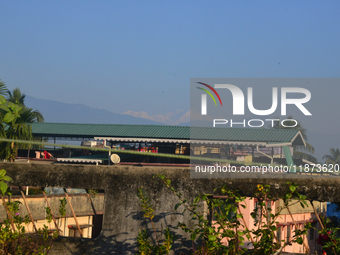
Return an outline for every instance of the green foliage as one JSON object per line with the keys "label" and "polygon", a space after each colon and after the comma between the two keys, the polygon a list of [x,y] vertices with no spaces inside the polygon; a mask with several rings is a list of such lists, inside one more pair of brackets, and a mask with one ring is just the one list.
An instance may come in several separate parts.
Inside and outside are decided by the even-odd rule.
{"label": "green foliage", "polygon": [[330,149],[330,153],[329,155],[325,155],[324,154],[323,159],[326,159],[325,163],[328,164],[340,164],[340,151],[339,149],[332,148]]}
{"label": "green foliage", "polygon": [[167,227],[164,231],[164,239],[162,247],[161,245],[162,253],[160,254],[169,254],[170,250],[171,250],[173,241],[175,240],[175,236],[171,233],[169,227]]}
{"label": "green foliage", "polygon": [[[255,226],[251,232],[253,234],[255,242],[253,243],[254,249],[252,254],[274,254],[275,252],[282,251],[284,247],[293,243],[303,244],[303,236],[307,234],[310,224],[306,224],[302,229],[295,229],[294,234],[291,239],[287,241],[283,240],[278,240],[275,234],[277,230],[277,220],[283,210],[285,209],[289,210],[289,205],[293,203],[299,203],[303,209],[306,205],[307,207],[306,197],[298,193],[297,189],[298,185],[288,182],[287,183],[287,190],[285,195],[281,198],[285,204],[277,209],[275,214],[273,214],[271,209],[265,204],[277,199],[271,196],[271,189],[270,185],[257,185],[257,191],[254,192],[254,196],[257,200],[257,206],[251,214],[251,215],[255,220],[258,216],[261,220],[256,221]],[[262,221],[264,215],[267,220],[266,221]]]}
{"label": "green foliage", "polygon": [[149,239],[150,235],[149,235],[147,230],[140,230],[137,239],[139,249],[139,252],[136,254],[143,255],[147,255],[152,254],[153,247],[151,245],[149,241]]}
{"label": "green foliage", "polygon": [[48,223],[51,223],[52,219],[53,219],[51,209],[50,207],[45,207],[46,217],[45,217]]}
{"label": "green foliage", "polygon": [[98,193],[98,190],[94,189],[90,189],[89,188],[88,193],[93,199]]}
{"label": "green foliage", "polygon": [[7,92],[7,87],[5,83],[0,79],[0,95],[5,95]]}
{"label": "green foliage", "polygon": [[[244,244],[244,236],[250,233],[249,232],[239,219],[243,217],[239,212],[238,208],[238,204],[244,201],[246,199],[236,192],[228,189],[226,185],[217,188],[216,191],[227,198],[214,198],[208,194],[201,194],[195,198],[192,204],[189,204],[187,199],[184,199],[182,194],[176,191],[171,185],[171,180],[166,179],[164,175],[157,175],[158,178],[171,190],[176,194],[180,201],[179,203],[175,205],[175,210],[182,208],[182,214],[187,211],[190,214],[191,218],[190,222],[193,227],[189,227],[189,225],[183,222],[178,222],[178,227],[190,234],[191,240],[194,242],[203,242],[202,246],[198,247],[196,254],[200,254],[204,251],[205,254],[242,254],[246,251],[240,247]],[[205,216],[205,212],[202,209],[202,201],[206,203],[216,222],[213,226],[208,218]],[[228,240],[228,247],[223,244],[224,240]]]}
{"label": "green foliage", "polygon": [[8,201],[6,204],[8,209],[10,213],[14,215],[14,214],[18,213],[19,209],[19,207],[22,203],[20,201],[16,201],[10,202]]}
{"label": "green foliage", "polygon": [[[0,120],[1,118],[0,127],[0,138],[28,140],[32,140],[33,139],[31,127],[30,123],[36,122],[40,122],[44,121],[42,114],[38,111],[28,107],[24,105],[25,94],[21,93],[20,89],[17,88],[13,90],[13,93],[7,89],[5,84],[0,80]],[[0,159],[8,160],[11,162],[15,161],[15,160],[19,146],[16,142],[0,142]],[[31,145],[20,145],[21,148],[29,148]],[[3,95],[7,94],[7,100]]]}
{"label": "green foliage", "polygon": [[[30,222],[30,218],[26,214],[23,218],[18,213],[21,202],[17,201],[9,202],[9,200],[6,204],[8,211],[8,218],[1,222],[0,223],[0,254],[31,254],[42,255],[47,254],[58,235],[56,231],[51,236],[47,226],[45,224],[42,229],[38,229],[37,233],[33,234],[27,233],[25,226]],[[0,179],[1,190],[2,196],[7,193],[7,183],[6,186],[1,185],[5,181],[11,181],[10,177],[6,176],[6,172],[3,168],[0,172]]]}
{"label": "green foliage", "polygon": [[138,193],[137,195],[140,200],[141,204],[142,210],[144,213],[143,217],[148,218],[149,218],[151,222],[154,216],[154,210],[150,204],[149,203],[149,199],[146,195],[143,189],[141,187],[139,190],[138,188]]}
{"label": "green foliage", "polygon": [[12,93],[10,90],[7,90],[7,95],[8,93],[7,99],[8,101],[18,105],[23,105],[26,95],[22,93],[21,92],[19,88],[14,88]]}
{"label": "green foliage", "polygon": [[164,255],[168,255],[172,247],[172,244],[176,237],[170,232],[169,226],[163,231],[164,239],[161,245],[158,239],[157,232],[154,225],[153,219],[155,215],[152,207],[149,203],[149,199],[141,187],[138,191],[137,195],[140,201],[142,209],[144,213],[143,217],[148,218],[151,222],[153,229],[155,237],[156,235],[157,244],[153,245],[150,243],[149,239],[152,235],[148,233],[148,230],[140,230],[137,239],[139,250],[137,254],[144,255],[151,254]]}
{"label": "green foliage", "polygon": [[30,234],[26,232],[25,224],[28,224],[30,221],[28,216],[20,217],[18,213],[12,214],[12,221],[15,227],[15,231],[11,226],[11,220],[7,219],[0,223],[0,253],[3,254],[47,254],[53,243],[55,238],[59,235],[55,231],[51,237],[47,226],[45,224],[42,229],[38,229],[38,233],[34,234]]}
{"label": "green foliage", "polygon": [[65,217],[66,215],[66,209],[67,199],[65,198],[61,199],[59,199],[60,203],[59,210],[59,214],[60,212],[61,217]]}
{"label": "green foliage", "polygon": [[319,216],[324,227],[323,229],[319,230],[318,229],[319,236],[316,241],[317,241],[317,243],[323,246],[323,250],[328,252],[326,253],[335,255],[340,254],[340,229],[338,225],[339,224],[334,224],[334,222],[329,218],[327,218],[320,214]]}
{"label": "green foliage", "polygon": [[[240,195],[237,191],[229,189],[227,185],[222,185],[214,190],[216,197],[210,194],[200,194],[191,203],[179,192],[175,190],[171,184],[171,180],[168,179],[162,174],[154,176],[162,182],[178,197],[179,201],[175,206],[175,210],[180,210],[182,214],[188,213],[191,217],[189,222],[179,222],[177,227],[190,234],[194,249],[193,254],[219,255],[220,254],[230,255],[251,254],[261,255],[280,254],[284,247],[293,243],[303,244],[303,238],[311,227],[311,224],[306,224],[303,228],[294,230],[294,233],[290,240],[278,240],[276,234],[278,221],[277,220],[283,209],[288,210],[293,201],[300,204],[303,209],[306,205],[306,197],[298,192],[298,186],[293,183],[287,182],[287,189],[285,195],[281,198],[283,201],[283,206],[277,208],[276,214],[272,213],[271,207],[267,207],[269,202],[279,199],[271,195],[271,189],[270,185],[264,185],[259,184],[254,192],[254,197],[257,201],[257,206],[251,214],[255,221],[255,225],[250,229],[245,225],[243,215],[240,210],[240,207],[246,208],[245,197]],[[140,231],[137,241],[139,245],[139,254],[166,254],[171,248],[174,237],[170,234],[169,227],[164,232],[165,240],[162,245],[152,245],[149,240],[151,235],[146,230]],[[144,214],[144,217],[149,218],[152,223],[155,214],[150,202],[143,189],[139,189],[138,194]],[[251,241],[253,247],[250,251],[245,245],[245,240]],[[210,216],[206,216],[206,209],[202,208],[204,204],[206,205]]]}
{"label": "green foliage", "polygon": [[140,230],[137,238],[138,246],[139,250],[137,254],[140,255],[147,255],[151,254],[160,255],[167,255],[170,253],[172,246],[174,239],[175,241],[175,237],[170,230],[168,226],[163,232],[164,235],[164,239],[161,245],[152,245],[149,240],[151,236],[148,232],[148,230]]}
{"label": "green foliage", "polygon": [[[11,139],[19,139],[32,140],[32,135],[31,126],[24,122],[20,115],[21,111],[23,107],[19,105],[7,101],[4,97],[0,95],[0,117],[2,120],[0,124],[0,137]],[[16,157],[18,145],[13,142],[0,142],[0,158],[9,160],[14,161]]]}
{"label": "green foliage", "polygon": [[6,175],[6,171],[5,169],[1,169],[0,172],[0,186],[1,194],[4,195],[7,191],[8,186],[6,182],[11,181],[13,180],[8,176]]}
{"label": "green foliage", "polygon": [[[187,224],[179,222],[178,226],[183,230],[190,233],[191,239],[195,243],[203,242],[202,246],[197,248],[199,253],[203,251],[208,254],[244,254],[246,249],[240,247],[244,245],[245,236],[250,234],[240,219],[244,216],[239,211],[239,203],[244,202],[245,197],[240,196],[239,192],[228,189],[226,185],[224,185],[214,190],[223,195],[224,198],[214,198],[210,195],[206,194],[202,194],[196,197],[191,205],[187,205],[186,200],[180,199],[184,209],[181,213],[185,213],[186,208],[191,216],[191,222],[194,226],[194,228],[189,228]],[[202,205],[198,205],[200,201],[204,201],[207,205],[208,209],[211,213],[215,223],[211,225],[211,221],[205,216],[205,212],[201,209]],[[227,247],[225,244],[226,240],[228,243]]]}
{"label": "green foliage", "polygon": [[26,106],[24,102],[25,100],[26,95],[25,94],[21,92],[19,88],[15,88],[12,93],[9,89],[7,92],[8,96],[7,97],[7,101],[13,103],[17,105],[22,106],[22,109],[20,113],[22,117],[22,118],[26,123],[39,122],[43,122],[44,120],[43,115],[37,110],[35,110]]}

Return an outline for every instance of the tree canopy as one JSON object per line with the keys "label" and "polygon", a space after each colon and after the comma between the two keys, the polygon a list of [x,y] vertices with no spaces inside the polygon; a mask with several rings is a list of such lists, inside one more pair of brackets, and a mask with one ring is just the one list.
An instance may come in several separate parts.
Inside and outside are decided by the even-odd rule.
{"label": "tree canopy", "polygon": [[340,164],[340,151],[339,149],[331,148],[330,150],[330,154],[325,155],[324,154],[323,159],[326,159],[325,163],[328,164]]}
{"label": "tree canopy", "polygon": [[[44,121],[43,115],[37,110],[30,108],[25,105],[25,99],[26,95],[22,93],[19,88],[15,88],[12,92],[8,90],[5,83],[0,80],[0,120],[1,118],[0,127],[0,137],[9,139],[18,140],[32,140],[33,138],[32,131],[30,123],[36,122],[40,122]],[[2,141],[0,144],[0,159],[5,159],[10,161],[14,161],[17,155],[18,143]]]}
{"label": "tree canopy", "polygon": [[18,88],[14,88],[12,92],[9,90],[7,90],[7,101],[11,102],[18,105],[23,106],[20,113],[22,117],[21,120],[26,123],[41,122],[45,121],[44,120],[42,113],[41,113],[37,110],[30,108],[25,105],[25,99],[26,95],[23,93],[20,92],[22,91]]}

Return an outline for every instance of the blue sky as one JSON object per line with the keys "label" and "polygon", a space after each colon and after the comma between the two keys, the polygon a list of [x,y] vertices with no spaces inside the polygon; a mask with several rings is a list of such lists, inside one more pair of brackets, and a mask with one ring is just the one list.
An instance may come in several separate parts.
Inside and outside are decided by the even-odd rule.
{"label": "blue sky", "polygon": [[340,5],[339,1],[78,1],[0,1],[0,46],[0,77],[10,88],[19,87],[27,94],[36,97],[70,103],[82,103],[93,107],[106,109],[119,113],[129,110],[136,111],[144,111],[151,115],[174,112],[178,109],[189,110],[189,90],[190,78],[201,77],[339,77]]}

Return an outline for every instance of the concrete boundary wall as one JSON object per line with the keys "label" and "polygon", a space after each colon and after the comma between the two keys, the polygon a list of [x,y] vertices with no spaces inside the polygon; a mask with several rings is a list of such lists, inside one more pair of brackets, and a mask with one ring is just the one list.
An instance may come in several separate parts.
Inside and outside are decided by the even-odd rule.
{"label": "concrete boundary wall", "polygon": [[168,224],[171,230],[177,234],[179,238],[174,245],[176,251],[186,252],[192,245],[187,235],[182,231],[176,229],[178,221],[188,222],[189,214],[182,215],[174,210],[174,206],[179,200],[165,185],[153,178],[155,174],[163,173],[172,181],[174,188],[183,194],[185,198],[192,199],[200,193],[212,194],[214,189],[223,184],[227,184],[233,189],[239,190],[242,195],[250,197],[258,184],[271,184],[276,196],[282,196],[286,190],[286,182],[290,181],[299,184],[299,191],[307,196],[311,200],[340,202],[340,179],[329,177],[315,179],[310,176],[295,179],[282,178],[281,174],[275,174],[275,178],[258,179],[254,178],[240,178],[236,175],[231,179],[190,179],[190,173],[189,168],[114,166],[100,166],[60,164],[50,164],[0,163],[0,169],[5,169],[9,176],[13,178],[12,184],[18,186],[52,186],[70,188],[105,189],[105,194],[103,227],[101,235],[96,239],[89,240],[77,238],[61,238],[54,243],[50,254],[135,254],[137,246],[136,239],[140,229],[151,229],[150,223],[143,218],[139,201],[136,195],[138,188],[143,187],[151,202],[154,207],[156,215],[154,219],[158,231],[162,231]]}

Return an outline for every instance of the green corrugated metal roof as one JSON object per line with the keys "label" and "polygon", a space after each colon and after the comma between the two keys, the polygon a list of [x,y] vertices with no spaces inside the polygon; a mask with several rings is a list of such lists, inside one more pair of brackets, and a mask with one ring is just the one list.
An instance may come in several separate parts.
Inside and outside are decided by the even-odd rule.
{"label": "green corrugated metal roof", "polygon": [[294,142],[296,144],[303,145],[303,141],[301,135],[298,135],[299,131],[295,129],[268,129],[246,128],[214,128],[174,126],[156,125],[127,125],[105,124],[87,124],[53,123],[32,123],[32,131],[35,136],[48,137],[119,137],[142,138],[184,139],[210,140],[229,141],[241,141],[275,143],[290,142],[297,136]]}
{"label": "green corrugated metal roof", "polygon": [[86,136],[91,137],[98,136],[109,137],[113,136],[124,137],[143,137],[148,138],[152,137],[157,138],[173,138],[190,139],[190,128],[186,127],[174,126],[143,125],[126,125],[104,124],[76,124],[50,123],[32,123],[32,131],[34,135],[41,136],[39,135],[48,136],[48,135],[57,137],[60,136]]}

